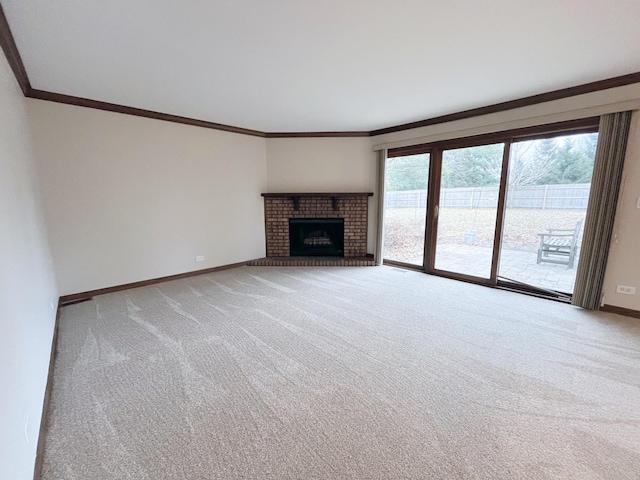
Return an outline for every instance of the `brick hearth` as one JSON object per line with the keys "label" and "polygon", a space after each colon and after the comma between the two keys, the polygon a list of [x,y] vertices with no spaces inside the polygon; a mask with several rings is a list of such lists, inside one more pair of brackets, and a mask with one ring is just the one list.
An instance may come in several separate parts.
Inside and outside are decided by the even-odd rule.
{"label": "brick hearth", "polygon": [[375,266],[375,262],[373,256],[367,257],[352,257],[348,258],[342,257],[269,257],[248,261],[246,265],[253,266],[340,266]]}
{"label": "brick hearth", "polygon": [[[290,257],[289,219],[312,218],[344,218],[344,261],[340,261],[340,257],[331,257],[321,260],[317,257],[291,257],[291,261],[285,261],[275,262],[283,265],[298,264],[343,264],[374,264],[367,256],[368,197],[373,193],[263,193],[265,204],[265,226],[267,259],[273,262],[277,257]],[[346,260],[358,258],[358,262]]]}

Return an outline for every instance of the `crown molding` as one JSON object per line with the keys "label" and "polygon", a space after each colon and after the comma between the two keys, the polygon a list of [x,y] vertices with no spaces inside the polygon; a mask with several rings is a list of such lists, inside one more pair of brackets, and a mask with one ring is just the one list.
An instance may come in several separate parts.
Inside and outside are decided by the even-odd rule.
{"label": "crown molding", "polygon": [[370,131],[314,132],[266,132],[153,111],[36,89],[32,87],[1,4],[0,5],[0,44],[18,83],[25,97],[90,108],[160,120],[264,138],[306,138],[367,137],[387,134],[505,111],[575,96],[632,84],[640,82],[640,72],[633,73],[603,80],[566,88],[490,105],[394,126]]}
{"label": "crown molding", "polygon": [[369,137],[369,132],[280,132],[270,133],[234,126],[201,120],[153,111],[116,104],[79,97],[40,90],[31,88],[25,97],[65,104],[142,117],[223,131],[264,138],[297,138],[348,137]]}
{"label": "crown molding", "polygon": [[630,74],[557,90],[477,108],[471,109],[418,121],[371,131],[370,135],[375,136],[407,130],[490,114],[538,104],[551,101],[618,87],[640,82],[640,72]]}
{"label": "crown molding", "polygon": [[28,96],[31,90],[31,86],[28,77],[27,73],[18,50],[3,9],[0,3],[0,46],[3,51],[19,85],[24,95]]}
{"label": "crown molding", "polygon": [[78,97],[34,89],[32,89],[27,97],[59,103],[90,108],[136,116],[149,118],[200,127],[253,136],[266,138],[265,132],[211,122],[185,117],[163,113],[137,108],[110,103]]}
{"label": "crown molding", "polygon": [[371,132],[365,131],[337,131],[335,132],[276,132],[266,133],[266,138],[307,138],[336,137],[369,137]]}

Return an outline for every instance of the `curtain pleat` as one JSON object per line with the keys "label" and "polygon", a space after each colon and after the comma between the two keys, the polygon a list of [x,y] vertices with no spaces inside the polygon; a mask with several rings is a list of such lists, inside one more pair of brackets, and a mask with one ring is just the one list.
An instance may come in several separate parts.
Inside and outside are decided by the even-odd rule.
{"label": "curtain pleat", "polygon": [[601,116],[600,120],[599,133],[592,180],[579,263],[576,276],[576,281],[572,300],[572,304],[591,310],[599,309],[606,266],[613,229],[614,220],[620,187],[623,167],[631,119],[631,112],[621,112]]}
{"label": "curtain pleat", "polygon": [[376,240],[376,248],[374,257],[376,265],[382,265],[384,253],[384,216],[385,186],[385,171],[387,155],[387,150],[383,149],[377,153],[378,183],[377,219]]}

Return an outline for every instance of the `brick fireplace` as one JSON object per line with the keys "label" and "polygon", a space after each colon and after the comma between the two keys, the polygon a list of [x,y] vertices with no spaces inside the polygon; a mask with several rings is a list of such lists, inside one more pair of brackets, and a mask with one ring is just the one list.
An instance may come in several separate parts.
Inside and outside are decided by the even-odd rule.
{"label": "brick fireplace", "polygon": [[[266,246],[267,258],[249,262],[254,265],[374,265],[373,259],[367,255],[368,202],[373,193],[264,193]],[[341,219],[340,224],[343,220],[344,241],[339,253],[333,253],[326,256],[292,257],[290,224],[292,219],[295,224],[297,219],[305,219],[312,223],[323,224],[322,219]],[[312,243],[318,243],[323,236],[320,232]],[[321,225],[318,231],[322,232]]]}

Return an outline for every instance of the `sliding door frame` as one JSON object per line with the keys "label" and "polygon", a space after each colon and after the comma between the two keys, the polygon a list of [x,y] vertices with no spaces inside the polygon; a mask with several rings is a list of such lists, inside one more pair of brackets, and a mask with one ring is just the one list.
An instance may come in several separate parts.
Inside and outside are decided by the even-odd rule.
{"label": "sliding door frame", "polygon": [[[430,153],[430,158],[425,228],[424,258],[422,267],[391,260],[384,260],[385,264],[394,265],[448,278],[489,286],[512,287],[512,284],[498,281],[498,274],[505,214],[510,155],[512,144],[522,141],[536,140],[561,136],[598,132],[599,117],[589,117],[583,119],[573,120],[466,137],[450,139],[388,150],[387,158]],[[436,269],[435,264],[443,151],[448,149],[467,148],[499,143],[504,144],[493,245],[492,261],[489,279],[454,272]],[[530,293],[535,293],[535,287],[531,287]]]}
{"label": "sliding door frame", "polygon": [[504,223],[508,178],[510,155],[510,151],[512,142],[509,140],[504,143],[503,157],[498,198],[496,221],[494,236],[493,254],[490,277],[490,282],[495,285],[498,280],[498,274],[502,243],[502,238]]}
{"label": "sliding door frame", "polygon": [[432,267],[435,261],[435,254],[434,231],[437,235],[437,221],[439,210],[439,196],[442,150],[438,148],[433,148],[430,152],[431,163],[430,164],[426,215],[425,228],[424,262],[422,267],[426,273],[434,273]]}
{"label": "sliding door frame", "polygon": [[[510,141],[495,140],[492,135],[470,141],[462,141],[444,142],[435,146],[432,151],[433,168],[430,172],[429,188],[432,195],[432,209],[427,208],[427,224],[429,229],[428,244],[425,248],[425,260],[424,269],[426,273],[480,284],[493,286],[497,284],[497,271],[496,256],[500,254],[496,247],[496,242],[500,240],[502,232],[503,213],[499,209],[504,206],[506,194],[506,185],[505,174],[508,170],[508,162]],[[494,241],[490,274],[489,278],[486,278],[435,268],[440,200],[443,152],[447,150],[496,144],[500,143],[504,145],[503,150],[496,220],[494,228]]]}

